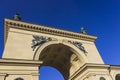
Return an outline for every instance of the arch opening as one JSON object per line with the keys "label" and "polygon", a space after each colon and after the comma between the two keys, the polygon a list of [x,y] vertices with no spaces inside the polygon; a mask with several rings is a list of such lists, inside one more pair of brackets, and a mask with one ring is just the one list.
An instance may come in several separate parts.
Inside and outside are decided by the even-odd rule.
{"label": "arch opening", "polygon": [[63,44],[58,43],[60,44],[58,44],[53,44],[49,45],[42,50],[39,56],[39,60],[42,61],[43,61],[42,67],[43,66],[50,66],[55,68],[62,73],[63,76],[65,80],[68,80],[71,75],[81,67],[84,63],[81,57],[80,59],[78,55],[77,56],[74,50],[70,47]]}
{"label": "arch opening", "polygon": [[103,77],[100,77],[100,80],[107,80]]}
{"label": "arch opening", "polygon": [[115,76],[115,80],[120,80],[120,74],[118,74]]}
{"label": "arch opening", "polygon": [[[38,79],[43,80],[64,80],[64,78],[62,74],[60,73],[61,72],[56,69],[56,68],[49,66],[41,66],[40,69],[40,74],[42,74],[38,77],[41,77]],[[46,76],[47,73],[47,78]]]}

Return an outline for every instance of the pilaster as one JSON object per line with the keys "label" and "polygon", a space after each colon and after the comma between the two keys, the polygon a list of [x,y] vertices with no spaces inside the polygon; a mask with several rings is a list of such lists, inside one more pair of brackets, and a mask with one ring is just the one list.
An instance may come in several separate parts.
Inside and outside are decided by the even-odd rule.
{"label": "pilaster", "polygon": [[5,80],[5,79],[7,75],[6,73],[0,73],[0,80]]}

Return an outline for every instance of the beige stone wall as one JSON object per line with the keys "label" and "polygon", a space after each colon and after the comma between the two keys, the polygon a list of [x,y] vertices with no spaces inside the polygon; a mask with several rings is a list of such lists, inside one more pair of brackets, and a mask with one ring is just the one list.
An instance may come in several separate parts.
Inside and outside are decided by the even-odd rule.
{"label": "beige stone wall", "polygon": [[10,28],[8,35],[8,36],[5,47],[4,51],[3,56],[2,58],[6,58],[21,59],[25,59],[32,60],[34,55],[34,52],[31,47],[32,45],[31,46],[32,42],[32,35],[22,32],[21,30]]}
{"label": "beige stone wall", "polygon": [[9,59],[0,59],[0,80],[15,80],[17,78],[23,78],[25,80],[39,80],[39,67],[42,62],[40,61],[30,61],[26,60],[28,61],[24,60],[19,60],[11,59],[13,60]]}
{"label": "beige stone wall", "polygon": [[[32,60],[35,54],[34,55],[35,51],[34,52],[32,48],[31,49],[32,44],[31,46],[33,38],[32,36],[35,35],[41,36],[50,37],[57,39],[59,42],[60,43],[66,43],[61,41],[63,41],[68,40],[81,42],[85,48],[85,50],[89,53],[86,53],[86,55],[82,52],[79,51],[80,56],[82,54],[86,59],[86,63],[99,63],[104,64],[99,54],[99,53],[96,48],[94,42],[80,40],[71,38],[64,37],[52,35],[40,33],[28,31],[18,29],[10,28],[8,35],[7,41],[5,47],[4,52],[2,58],[6,58],[21,59],[25,59]],[[74,45],[73,46],[74,48]]]}
{"label": "beige stone wall", "polygon": [[7,74],[5,75],[0,75],[0,80],[15,80],[17,78],[23,78],[25,80],[39,80],[39,74],[38,70],[39,72],[38,67],[31,67],[27,66],[29,67],[25,66],[1,66],[0,64],[0,74]]}

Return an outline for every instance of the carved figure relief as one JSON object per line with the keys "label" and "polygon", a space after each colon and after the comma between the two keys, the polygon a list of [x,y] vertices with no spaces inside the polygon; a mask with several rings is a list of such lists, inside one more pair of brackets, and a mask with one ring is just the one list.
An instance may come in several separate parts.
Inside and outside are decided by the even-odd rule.
{"label": "carved figure relief", "polygon": [[67,41],[72,44],[78,48],[85,53],[87,53],[87,52],[84,47],[83,45],[82,47],[82,43],[78,42],[71,41]]}
{"label": "carved figure relief", "polygon": [[32,43],[31,49],[32,48],[33,48],[33,52],[34,51],[36,47],[42,45],[44,43],[52,40],[52,38],[48,38],[41,36],[33,35],[34,40],[33,38]]}

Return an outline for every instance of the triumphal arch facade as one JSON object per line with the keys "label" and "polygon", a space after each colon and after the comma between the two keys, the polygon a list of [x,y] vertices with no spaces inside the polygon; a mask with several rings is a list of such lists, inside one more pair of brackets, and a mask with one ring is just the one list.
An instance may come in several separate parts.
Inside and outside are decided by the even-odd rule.
{"label": "triumphal arch facade", "polygon": [[97,38],[98,37],[86,34],[84,28],[82,33],[78,33],[49,27],[39,25],[25,22],[18,20],[4,18],[4,50],[3,55],[1,60],[0,58],[0,80],[39,80],[39,68],[42,66],[51,66],[59,70],[63,75],[65,80],[120,80],[120,67],[117,66],[105,65],[94,43],[94,42]]}

